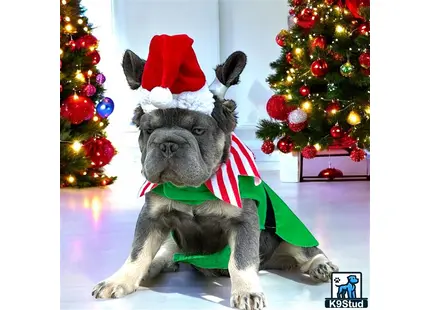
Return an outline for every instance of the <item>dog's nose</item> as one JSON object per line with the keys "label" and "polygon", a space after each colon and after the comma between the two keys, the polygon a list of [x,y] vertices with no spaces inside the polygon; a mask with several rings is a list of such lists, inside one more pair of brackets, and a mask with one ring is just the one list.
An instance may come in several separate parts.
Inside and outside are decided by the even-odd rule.
{"label": "dog's nose", "polygon": [[178,144],[177,144],[173,142],[164,142],[159,145],[161,151],[164,156],[168,158],[172,156],[179,148]]}

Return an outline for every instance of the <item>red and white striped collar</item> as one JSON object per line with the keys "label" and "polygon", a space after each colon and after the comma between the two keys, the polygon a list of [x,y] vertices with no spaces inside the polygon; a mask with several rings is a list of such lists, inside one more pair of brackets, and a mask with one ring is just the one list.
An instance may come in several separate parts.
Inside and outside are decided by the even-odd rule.
{"label": "red and white striped collar", "polygon": [[[250,149],[233,133],[231,142],[230,155],[226,163],[223,163],[217,171],[205,184],[210,191],[219,199],[238,207],[242,208],[241,198],[239,188],[238,176],[254,176],[256,186],[261,183],[261,178],[257,168],[254,155]],[[139,191],[139,197],[141,197],[156,187],[158,184],[145,181]]]}

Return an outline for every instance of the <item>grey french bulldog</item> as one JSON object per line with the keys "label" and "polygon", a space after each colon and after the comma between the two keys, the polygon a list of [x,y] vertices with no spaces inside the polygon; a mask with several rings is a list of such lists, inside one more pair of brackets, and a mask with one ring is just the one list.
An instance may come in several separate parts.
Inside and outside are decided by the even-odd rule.
{"label": "grey french bulldog", "polygon": [[[112,275],[95,286],[91,295],[104,299],[122,297],[136,291],[142,281],[152,278],[165,271],[174,271],[178,268],[171,258],[174,253],[183,252],[199,254],[216,252],[228,245],[232,250],[227,271],[220,270],[198,269],[207,275],[228,275],[231,280],[231,306],[240,309],[262,309],[266,307],[266,300],[258,275],[259,270],[268,269],[286,269],[297,268],[317,282],[328,282],[332,272],[339,270],[318,247],[303,248],[287,243],[270,231],[260,231],[256,203],[249,199],[242,199],[242,208],[234,207],[220,200],[209,201],[194,207],[148,192],[145,198],[145,203],[138,217],[131,252],[123,265]],[[230,55],[225,62],[216,67],[216,80],[210,88],[214,95],[215,102],[211,116],[184,109],[159,109],[145,114],[140,106],[135,109],[133,122],[140,130],[138,141],[141,153],[142,173],[149,182],[160,184],[169,182],[177,186],[200,186],[212,176],[221,164],[228,160],[231,141],[231,136],[237,124],[236,102],[224,98],[226,90],[239,82],[239,77],[246,65],[247,59],[243,52],[237,51]],[[145,61],[128,49],[123,56],[123,70],[130,88],[135,91],[140,87]],[[178,240],[173,240],[170,233],[174,229]]]}

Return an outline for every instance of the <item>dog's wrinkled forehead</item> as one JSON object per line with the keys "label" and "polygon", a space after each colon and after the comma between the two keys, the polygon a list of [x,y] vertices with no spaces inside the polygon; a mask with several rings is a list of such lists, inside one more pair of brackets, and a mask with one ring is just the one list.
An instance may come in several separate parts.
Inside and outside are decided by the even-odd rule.
{"label": "dog's wrinkled forehead", "polygon": [[152,128],[150,129],[165,128],[178,127],[190,130],[196,127],[203,128],[209,130],[218,128],[217,123],[212,117],[193,111],[186,110],[182,109],[167,109],[165,110],[156,110],[149,113],[143,115],[140,120],[140,126],[144,129]]}

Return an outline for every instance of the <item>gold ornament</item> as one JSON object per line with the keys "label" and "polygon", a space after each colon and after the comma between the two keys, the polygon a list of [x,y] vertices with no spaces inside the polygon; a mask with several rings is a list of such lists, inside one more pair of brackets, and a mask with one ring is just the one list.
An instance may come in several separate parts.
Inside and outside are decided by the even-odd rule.
{"label": "gold ornament", "polygon": [[370,114],[370,105],[367,105],[364,110],[366,113],[366,114]]}
{"label": "gold ornament", "polygon": [[360,123],[361,122],[361,118],[359,114],[354,111],[351,111],[348,116],[347,118],[347,122],[351,125],[354,126]]}
{"label": "gold ornament", "polygon": [[302,110],[304,110],[304,111],[309,113],[310,111],[311,113],[312,107],[312,103],[308,100],[306,101],[304,101],[301,105]]}

